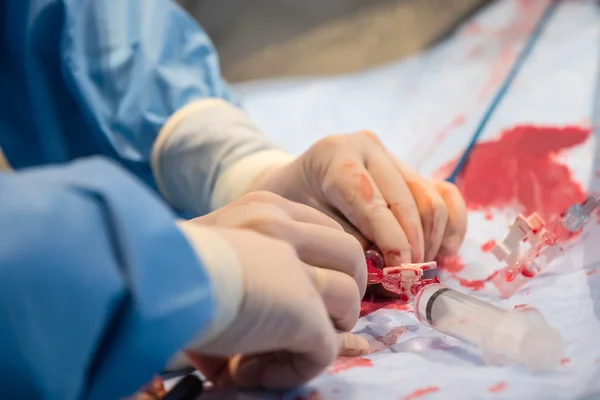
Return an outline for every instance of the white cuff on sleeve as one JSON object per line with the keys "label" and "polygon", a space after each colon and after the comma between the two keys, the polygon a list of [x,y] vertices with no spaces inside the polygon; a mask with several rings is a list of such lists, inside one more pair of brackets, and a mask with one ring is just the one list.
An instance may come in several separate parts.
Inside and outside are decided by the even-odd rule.
{"label": "white cuff on sleeve", "polygon": [[188,240],[210,277],[213,287],[213,296],[215,303],[215,316],[211,324],[199,337],[192,340],[191,345],[197,348],[209,342],[225,330],[237,316],[243,299],[243,271],[235,252],[233,248],[214,230],[191,222],[184,223],[180,222],[178,226]]}
{"label": "white cuff on sleeve", "polygon": [[187,116],[197,112],[206,111],[212,107],[222,107],[225,102],[219,99],[204,99],[199,101],[191,103],[181,108],[171,116],[163,126],[158,135],[153,146],[151,154],[151,166],[158,189],[165,197],[168,202],[172,204],[177,204],[171,193],[166,188],[163,174],[162,161],[162,156],[165,148],[170,138],[175,131],[179,124],[183,122]]}
{"label": "white cuff on sleeve", "polygon": [[281,166],[292,162],[296,157],[281,150],[273,149],[256,152],[239,160],[224,171],[217,180],[215,186],[211,199],[211,208],[214,210],[222,207],[241,197],[249,191],[250,184],[261,174],[269,169]]}
{"label": "white cuff on sleeve", "polygon": [[268,168],[281,165],[295,159],[292,155],[275,148],[252,123],[244,112],[226,101],[212,98],[200,100],[189,104],[178,111],[165,123],[154,144],[151,157],[151,165],[158,188],[169,202],[179,208],[200,213],[208,212],[225,205],[245,194],[251,182]]}

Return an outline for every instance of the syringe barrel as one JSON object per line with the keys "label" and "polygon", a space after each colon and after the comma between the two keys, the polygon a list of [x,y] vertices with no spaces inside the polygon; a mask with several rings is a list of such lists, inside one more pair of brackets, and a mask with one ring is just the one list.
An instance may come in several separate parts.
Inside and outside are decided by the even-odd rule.
{"label": "syringe barrel", "polygon": [[535,309],[508,311],[466,295],[440,284],[432,284],[424,287],[415,297],[415,311],[419,320],[442,332],[473,344],[479,348],[485,362],[494,364],[520,363],[535,371],[552,369],[558,365],[563,354],[564,343],[558,332],[547,324],[542,315]]}

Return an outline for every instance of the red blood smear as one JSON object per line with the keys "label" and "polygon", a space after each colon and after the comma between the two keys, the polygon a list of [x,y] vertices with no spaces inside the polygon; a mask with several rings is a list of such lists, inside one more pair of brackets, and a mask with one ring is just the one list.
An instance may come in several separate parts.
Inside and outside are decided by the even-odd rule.
{"label": "red blood smear", "polygon": [[383,350],[382,349],[392,346],[397,343],[399,337],[408,331],[407,327],[400,326],[392,328],[386,335],[373,338],[379,343],[372,346],[372,352]]}
{"label": "red blood smear", "polygon": [[490,252],[496,245],[496,241],[494,240],[490,240],[481,245],[481,250],[484,252]]}
{"label": "red blood smear", "polygon": [[360,178],[360,185],[359,185],[361,197],[363,198],[365,202],[370,203],[372,202],[374,194],[374,190],[372,185],[370,181],[366,175],[361,173]]}
{"label": "red blood smear", "polygon": [[363,300],[361,303],[361,308],[360,317],[370,314],[380,309],[384,308],[389,309],[393,309],[405,311],[409,311],[409,306],[408,304],[397,299],[388,299],[375,298],[368,300]]}
{"label": "red blood smear", "polygon": [[[515,207],[521,212],[527,215],[536,212],[546,221],[551,221],[571,205],[583,201],[586,196],[580,184],[574,180],[568,167],[558,162],[555,157],[561,152],[581,144],[588,140],[591,132],[589,128],[575,126],[557,127],[520,125],[503,132],[499,139],[480,143],[474,149],[458,177],[456,183],[464,197],[469,209],[487,212],[493,209]],[[447,171],[448,165],[441,168]]]}
{"label": "red blood smear", "polygon": [[484,213],[484,219],[490,221],[493,219],[493,215],[490,211]]}
{"label": "red blood smear", "polygon": [[527,304],[518,304],[514,306],[514,309],[517,309],[527,307]]}
{"label": "red blood smear", "polygon": [[596,272],[596,268],[595,268],[591,270],[586,272],[587,275],[590,276],[595,274]]}
{"label": "red blood smear", "polygon": [[417,399],[429,394],[435,393],[439,391],[438,387],[434,386],[430,387],[419,389],[408,395],[403,399],[407,400],[412,400]]}
{"label": "red blood smear", "polygon": [[560,363],[562,367],[566,367],[571,361],[571,359],[569,358],[563,358],[560,362]]}
{"label": "red blood smear", "polygon": [[438,267],[443,269],[452,274],[458,273],[463,270],[465,266],[459,256],[453,256],[451,257],[438,257],[436,260]]}
{"label": "red blood smear", "polygon": [[338,359],[330,366],[329,371],[330,374],[337,374],[344,371],[354,368],[359,367],[369,367],[373,366],[372,361],[363,357],[338,357]]}
{"label": "red blood smear", "polygon": [[488,390],[493,393],[500,393],[504,391],[507,387],[507,385],[505,382],[502,382],[490,387]]}
{"label": "red blood smear", "polygon": [[468,288],[474,291],[478,291],[483,289],[485,287],[485,283],[490,281],[497,275],[499,271],[494,271],[491,275],[484,279],[479,280],[475,280],[459,279],[459,281],[460,285],[466,288]]}
{"label": "red blood smear", "polygon": [[461,286],[468,288],[474,291],[478,291],[483,289],[485,286],[485,281],[481,280],[474,280],[460,279],[459,282]]}

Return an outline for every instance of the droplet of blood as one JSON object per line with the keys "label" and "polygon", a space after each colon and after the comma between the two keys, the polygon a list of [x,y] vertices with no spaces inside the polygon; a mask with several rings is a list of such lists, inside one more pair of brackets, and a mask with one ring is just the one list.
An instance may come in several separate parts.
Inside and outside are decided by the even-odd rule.
{"label": "droplet of blood", "polygon": [[490,240],[481,245],[481,250],[484,252],[488,252],[492,250],[496,245],[496,241],[494,240]]}

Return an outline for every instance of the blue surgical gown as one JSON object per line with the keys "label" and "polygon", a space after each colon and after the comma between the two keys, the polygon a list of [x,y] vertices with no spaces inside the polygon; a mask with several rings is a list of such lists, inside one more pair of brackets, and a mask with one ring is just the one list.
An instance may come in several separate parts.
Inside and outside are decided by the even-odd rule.
{"label": "blue surgical gown", "polygon": [[[189,102],[210,96],[230,100],[229,90],[219,75],[217,57],[206,35],[176,4],[168,0],[0,0],[0,147],[17,173],[0,173],[0,399],[114,399],[132,392],[164,366],[169,356],[208,324],[213,312],[211,288],[204,270],[173,222],[173,213],[147,188],[156,189],[148,161],[156,134],[172,113]],[[251,138],[232,135],[219,138],[201,137],[196,141],[209,171],[214,171],[257,149]],[[90,160],[69,161],[99,154],[112,161]],[[245,151],[215,151],[218,146]],[[203,177],[212,182],[215,178],[212,172]],[[130,173],[146,183],[137,183]]]}
{"label": "blue surgical gown", "polygon": [[[155,190],[156,186],[149,163],[152,146],[159,131],[167,119],[180,108],[194,101],[206,98],[218,98],[233,102],[229,87],[220,75],[218,58],[209,38],[196,22],[171,0],[1,0],[0,8],[0,145],[13,169],[58,163],[89,155],[102,155],[115,160]],[[243,156],[272,146],[260,135],[223,132],[217,137],[209,132],[194,138],[195,154],[202,159],[206,174],[201,177],[210,193],[218,173]],[[209,211],[208,207],[199,207],[204,212]]]}
{"label": "blue surgical gown", "polygon": [[133,392],[164,367],[172,355],[202,331],[212,319],[214,307],[209,279],[190,246],[174,223],[174,215],[155,194],[115,163],[97,157],[54,167],[34,168],[16,173],[0,172],[0,399],[117,399]]}

